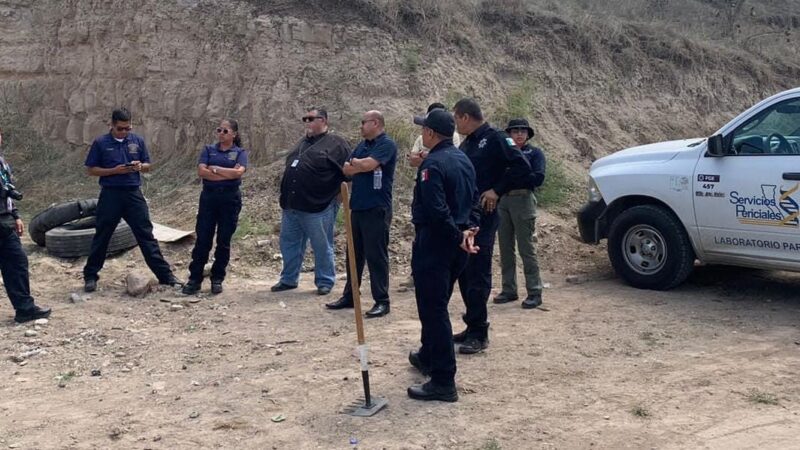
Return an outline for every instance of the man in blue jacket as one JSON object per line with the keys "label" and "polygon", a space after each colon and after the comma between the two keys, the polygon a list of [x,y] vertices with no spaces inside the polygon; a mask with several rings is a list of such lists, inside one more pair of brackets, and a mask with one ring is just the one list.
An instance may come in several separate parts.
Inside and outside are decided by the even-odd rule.
{"label": "man in blue jacket", "polygon": [[149,209],[141,190],[141,173],[148,173],[151,168],[149,153],[143,139],[138,135],[131,133],[131,113],[126,109],[122,108],[112,111],[110,132],[95,139],[89,151],[85,163],[89,176],[98,176],[101,189],[96,212],[96,231],[92,242],[90,254],[84,268],[84,291],[93,292],[97,287],[98,274],[104,264],[109,243],[114,232],[121,219],[125,220],[133,232],[147,265],[156,276],[160,284],[175,286],[183,285],[177,279],[162,255],[157,241],[153,235],[153,226],[149,216]]}
{"label": "man in blue jacket", "polygon": [[457,401],[458,396],[455,383],[456,365],[451,324],[448,312],[448,305],[456,280],[462,275],[468,258],[479,250],[473,243],[479,216],[475,171],[469,159],[453,145],[452,138],[455,128],[453,116],[445,110],[436,109],[424,117],[416,117],[414,121],[422,126],[423,145],[431,150],[418,169],[412,204],[412,222],[415,227],[415,238],[412,249],[412,274],[415,281],[415,296],[422,329],[420,350],[409,354],[409,362],[423,374],[430,376],[430,381],[421,385],[408,387],[408,397],[419,400]]}

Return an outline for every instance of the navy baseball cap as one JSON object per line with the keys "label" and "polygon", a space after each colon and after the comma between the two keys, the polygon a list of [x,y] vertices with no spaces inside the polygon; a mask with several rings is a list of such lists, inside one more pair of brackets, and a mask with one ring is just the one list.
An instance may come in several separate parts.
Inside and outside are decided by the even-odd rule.
{"label": "navy baseball cap", "polygon": [[424,116],[414,116],[413,121],[415,124],[429,128],[439,134],[448,137],[452,137],[455,131],[455,121],[453,115],[448,111],[441,109],[435,109]]}

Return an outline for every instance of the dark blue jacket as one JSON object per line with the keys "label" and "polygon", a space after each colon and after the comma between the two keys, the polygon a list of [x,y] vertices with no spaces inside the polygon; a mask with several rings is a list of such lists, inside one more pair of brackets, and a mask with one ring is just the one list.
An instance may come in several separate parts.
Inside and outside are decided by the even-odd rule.
{"label": "dark blue jacket", "polygon": [[526,158],[530,167],[530,171],[525,178],[520,188],[528,189],[532,191],[541,186],[545,179],[546,165],[546,161],[544,153],[540,148],[526,144],[521,150],[522,155]]}
{"label": "dark blue jacket", "polygon": [[480,218],[478,202],[479,198],[475,180],[475,171],[469,159],[449,139],[441,142],[432,148],[418,169],[412,204],[412,221],[415,225],[431,227],[441,238],[443,243],[459,245],[462,240],[462,231],[478,225]]}
{"label": "dark blue jacket", "polygon": [[484,123],[472,133],[461,143],[460,148],[469,158],[473,165],[476,173],[476,182],[479,193],[492,189],[500,196],[522,184],[530,172],[530,167],[521,152],[517,150],[510,137],[502,131],[491,127],[488,123]]}

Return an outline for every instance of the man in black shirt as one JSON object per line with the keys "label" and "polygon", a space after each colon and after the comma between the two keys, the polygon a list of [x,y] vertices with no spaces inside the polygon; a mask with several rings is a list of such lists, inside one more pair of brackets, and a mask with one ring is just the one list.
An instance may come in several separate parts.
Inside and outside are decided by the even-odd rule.
{"label": "man in black shirt", "polygon": [[324,109],[310,108],[302,119],[306,126],[306,135],[287,156],[284,173],[281,182],[280,205],[283,210],[280,235],[280,246],[283,259],[283,268],[280,281],[270,289],[277,292],[296,288],[307,242],[310,241],[315,257],[315,283],[319,295],[329,294],[335,282],[333,235],[338,206],[337,197],[340,191],[340,184],[345,178],[341,169],[350,154],[350,147],[345,139],[328,132],[328,114]]}
{"label": "man in black shirt", "polygon": [[475,238],[475,243],[480,249],[477,254],[471,255],[466,268],[459,278],[459,288],[466,307],[466,312],[463,317],[467,327],[465,331],[454,335],[454,341],[461,344],[458,352],[465,354],[474,354],[488,347],[488,315],[486,306],[492,285],[492,259],[495,237],[499,223],[499,219],[496,208],[499,198],[513,188],[522,184],[530,172],[530,167],[520,152],[515,149],[513,142],[505,133],[492,127],[485,121],[479,105],[474,99],[465,98],[458,101],[454,107],[457,132],[468,137],[461,143],[460,148],[468,157],[475,168],[477,189],[480,194],[480,204],[482,208],[478,233]]}

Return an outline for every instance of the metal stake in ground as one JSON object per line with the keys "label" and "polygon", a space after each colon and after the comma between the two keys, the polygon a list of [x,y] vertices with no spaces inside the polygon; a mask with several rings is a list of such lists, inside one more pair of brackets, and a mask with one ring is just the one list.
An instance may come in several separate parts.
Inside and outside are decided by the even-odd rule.
{"label": "metal stake in ground", "polygon": [[365,341],[363,326],[363,319],[360,300],[359,282],[357,272],[349,203],[349,191],[347,183],[342,183],[341,188],[342,201],[344,210],[344,218],[347,241],[347,247],[349,263],[350,277],[353,299],[358,343],[358,347],[365,398],[363,405],[359,401],[353,404],[346,412],[351,415],[366,417],[374,415],[389,403],[385,398],[371,396],[369,378],[368,355],[368,348]]}

